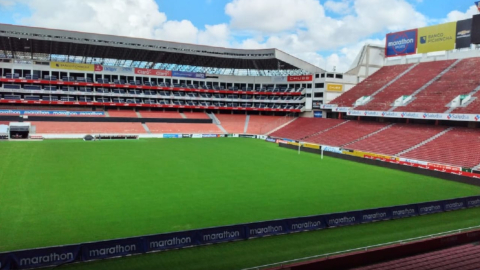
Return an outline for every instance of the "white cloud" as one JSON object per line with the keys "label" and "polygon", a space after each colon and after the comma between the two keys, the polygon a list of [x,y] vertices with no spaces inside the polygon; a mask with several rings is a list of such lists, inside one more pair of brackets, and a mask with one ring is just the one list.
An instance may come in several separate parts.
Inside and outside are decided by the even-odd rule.
{"label": "white cloud", "polygon": [[474,15],[478,14],[478,9],[475,5],[471,5],[466,12],[462,12],[457,10],[452,11],[448,13],[446,18],[442,21],[445,22],[452,22],[466,19],[470,18]]}
{"label": "white cloud", "polygon": [[330,11],[339,14],[345,14],[350,13],[350,4],[348,1],[344,0],[339,2],[338,1],[334,1],[328,0],[330,1],[325,2],[324,6],[327,11]]}

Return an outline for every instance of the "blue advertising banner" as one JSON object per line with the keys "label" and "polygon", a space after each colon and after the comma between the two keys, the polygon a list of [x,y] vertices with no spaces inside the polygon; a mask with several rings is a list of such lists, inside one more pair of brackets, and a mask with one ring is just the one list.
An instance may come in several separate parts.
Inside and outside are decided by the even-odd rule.
{"label": "blue advertising banner", "polygon": [[449,211],[462,209],[467,207],[466,204],[466,200],[464,199],[453,199],[444,202],[444,211]]}
{"label": "blue advertising banner", "polygon": [[82,257],[83,261],[88,261],[92,260],[105,259],[114,257],[118,257],[135,254],[144,253],[143,242],[141,236],[136,238],[124,239],[108,241],[92,243],[82,244]]}
{"label": "blue advertising banner", "polygon": [[10,269],[10,265],[9,254],[0,254],[0,269],[3,270]]}
{"label": "blue advertising banner", "polygon": [[471,207],[476,207],[480,206],[480,196],[472,196],[474,197],[469,197],[465,199],[466,201],[466,206],[470,208]]}
{"label": "blue advertising banner", "polygon": [[163,134],[163,138],[181,138],[182,136],[183,135],[177,134]]}
{"label": "blue advertising banner", "polygon": [[219,136],[216,134],[202,134],[202,138],[216,138]]}
{"label": "blue advertising banner", "polygon": [[323,112],[321,111],[314,111],[314,118],[322,118],[323,116]]}
{"label": "blue advertising banner", "polygon": [[434,213],[443,212],[443,207],[444,203],[440,201],[436,202],[431,202],[418,204],[418,207],[419,215],[430,214]]}
{"label": "blue advertising banner", "polygon": [[287,222],[284,220],[279,220],[277,221],[270,221],[255,223],[253,223],[245,225],[246,229],[247,238],[260,237],[269,236],[288,233],[288,229]]}
{"label": "blue advertising banner", "polygon": [[289,232],[293,232],[308,231],[321,229],[326,228],[325,216],[321,215],[317,216],[298,218],[287,219],[288,228]]}
{"label": "blue advertising banner", "polygon": [[407,55],[416,53],[417,45],[417,41],[418,31],[419,30],[415,29],[399,32],[387,34],[386,39],[386,44],[385,53],[387,57]]}
{"label": "blue advertising banner", "polygon": [[276,139],[268,137],[268,138],[264,140],[267,142],[275,143],[278,141]]}
{"label": "blue advertising banner", "polygon": [[381,208],[377,209],[374,209],[361,211],[361,223],[365,223],[378,221],[387,220],[392,218],[392,213],[390,208]]}
{"label": "blue advertising banner", "polygon": [[43,116],[95,116],[105,116],[104,112],[96,111],[54,111],[32,110],[0,110],[0,115],[27,115],[36,116],[34,115]]}
{"label": "blue advertising banner", "polygon": [[246,239],[245,232],[245,226],[241,225],[233,226],[215,228],[205,229],[197,231],[198,241],[201,244],[209,244],[216,243],[233,241],[238,240],[242,240]]}
{"label": "blue advertising banner", "polygon": [[56,266],[64,264],[73,262],[77,260],[80,252],[80,245],[75,245],[73,246],[68,246],[47,248],[21,251],[11,253],[11,259],[15,266],[15,269],[23,269],[36,268],[50,266]]}
{"label": "blue advertising banner", "polygon": [[416,216],[418,215],[418,211],[416,203],[411,205],[406,205],[400,206],[390,207],[391,215],[392,213],[392,219],[404,218],[409,217]]}
{"label": "blue advertising banner", "polygon": [[160,251],[172,249],[178,249],[197,245],[195,238],[196,231],[184,231],[186,232],[170,233],[154,235],[144,237],[145,248],[146,252],[156,251]]}
{"label": "blue advertising banner", "polygon": [[172,76],[175,77],[181,77],[197,79],[205,79],[207,74],[203,73],[187,72],[179,71],[172,71]]}
{"label": "blue advertising banner", "polygon": [[336,227],[343,226],[352,225],[360,223],[361,218],[360,216],[362,212],[363,211],[356,211],[354,212],[349,212],[333,214],[329,214],[326,218],[327,225],[330,227]]}

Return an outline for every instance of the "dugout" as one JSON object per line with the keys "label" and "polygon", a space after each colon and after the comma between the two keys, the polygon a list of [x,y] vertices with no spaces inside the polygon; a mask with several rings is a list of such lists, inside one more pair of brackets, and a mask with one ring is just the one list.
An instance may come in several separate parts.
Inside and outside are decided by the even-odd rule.
{"label": "dugout", "polygon": [[27,123],[23,122],[22,123],[18,122],[11,122],[9,126],[9,131],[10,139],[28,139],[31,126],[31,123]]}

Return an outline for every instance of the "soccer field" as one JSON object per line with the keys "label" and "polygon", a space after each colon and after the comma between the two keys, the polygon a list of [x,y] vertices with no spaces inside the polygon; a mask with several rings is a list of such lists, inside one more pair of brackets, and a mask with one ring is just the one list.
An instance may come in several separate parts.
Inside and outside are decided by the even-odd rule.
{"label": "soccer field", "polygon": [[74,140],[34,142],[0,142],[0,251],[5,251],[77,243],[250,222],[421,202],[475,195],[479,194],[480,188],[472,186],[394,170],[326,157],[322,161],[318,155],[297,152],[258,140],[238,138],[217,138],[213,139],[176,139],[86,142]]}

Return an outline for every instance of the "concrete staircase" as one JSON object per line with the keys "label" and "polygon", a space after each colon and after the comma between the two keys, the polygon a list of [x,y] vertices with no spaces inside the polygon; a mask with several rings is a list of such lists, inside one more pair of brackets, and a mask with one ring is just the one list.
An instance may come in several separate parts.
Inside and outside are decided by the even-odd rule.
{"label": "concrete staircase", "polygon": [[151,132],[146,124],[147,123],[142,123],[142,125],[145,130],[148,134],[151,134]]}
{"label": "concrete staircase", "polygon": [[182,118],[186,119],[187,118],[185,114],[183,112],[179,114],[183,117]]}
{"label": "concrete staircase", "polygon": [[458,108],[461,108],[466,107],[477,98],[475,97],[473,97],[479,90],[480,92],[480,85],[479,85],[471,92],[468,94],[472,96],[468,101],[463,105],[456,107],[450,107],[447,111],[443,112],[446,114],[450,113],[454,110]]}
{"label": "concrete staircase", "polygon": [[[459,59],[454,62],[454,63],[444,70],[439,74],[431,80],[411,94],[412,98],[409,102],[404,105],[404,106],[408,106],[408,104],[415,100],[415,96],[424,90],[433,83],[438,80],[445,74],[458,64],[462,59]],[[398,106],[393,106],[387,111],[391,112],[398,108]]]}
{"label": "concrete staircase", "polygon": [[214,115],[216,114],[211,113],[207,113],[207,114],[212,121],[213,124],[218,125],[216,126],[226,134],[228,133],[221,125],[221,123],[219,119]]}
{"label": "concrete staircase", "polygon": [[243,134],[244,132],[246,135],[248,128],[249,121],[250,119],[250,115],[246,115],[245,126],[244,125],[244,130]]}
{"label": "concrete staircase", "polygon": [[414,146],[399,153],[394,156],[400,156],[409,152],[430,142],[442,136],[453,129],[455,128],[451,127],[447,129],[426,140]]}
{"label": "concrete staircase", "polygon": [[266,133],[265,134],[265,135],[269,135],[275,132],[288,125],[292,123],[299,118],[297,117],[294,118],[286,123]]}
{"label": "concrete staircase", "polygon": [[141,114],[139,113],[141,112],[136,111],[137,117],[139,118],[143,118]]}

